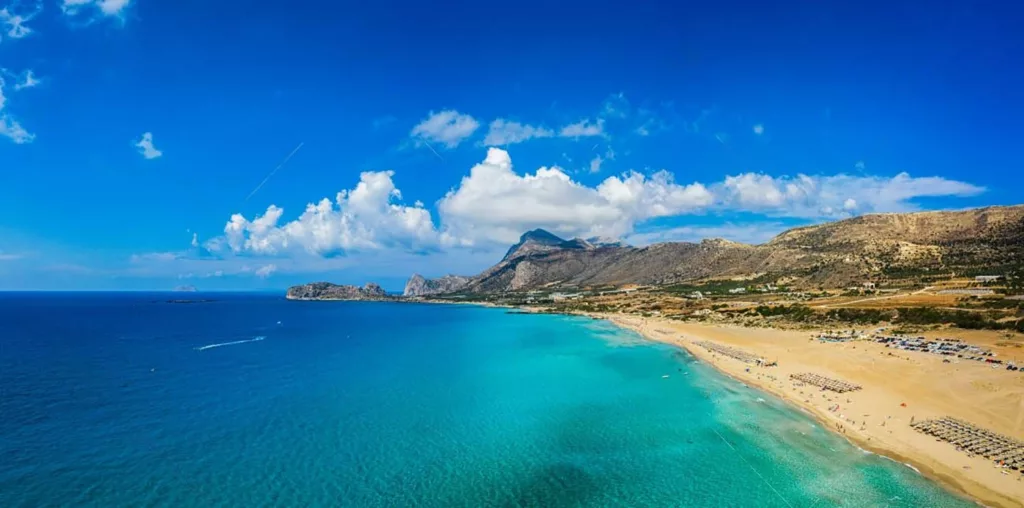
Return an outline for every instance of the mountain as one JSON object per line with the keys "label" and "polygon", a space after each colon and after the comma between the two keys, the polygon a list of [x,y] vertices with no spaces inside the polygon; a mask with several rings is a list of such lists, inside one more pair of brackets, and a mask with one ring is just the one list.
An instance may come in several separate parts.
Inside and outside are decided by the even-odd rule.
{"label": "mountain", "polygon": [[468,284],[471,278],[467,277],[454,275],[447,275],[438,279],[427,279],[418,274],[414,274],[406,283],[403,294],[405,296],[425,296],[437,294],[452,293],[460,290]]}
{"label": "mountain", "polygon": [[564,249],[584,249],[593,248],[593,246],[583,240],[576,239],[567,241],[543,229],[537,229],[524,233],[520,238],[519,242],[510,247],[502,261],[515,257],[522,256],[537,252],[546,252]]}
{"label": "mountain", "polygon": [[392,298],[378,285],[374,283],[368,283],[362,288],[350,285],[341,285],[325,282],[318,282],[291,287],[287,290],[286,298],[293,300],[386,300]]}
{"label": "mountain", "polygon": [[955,211],[867,215],[841,221],[791,229],[760,245],[748,245],[715,238],[696,242],[661,243],[639,248],[619,244],[584,240],[564,240],[542,229],[525,233],[498,264],[444,292],[492,293],[538,289],[635,284],[669,284],[713,278],[762,277],[770,281],[785,280],[787,285],[799,288],[838,288],[869,281],[887,282],[953,274],[1002,273],[1024,264],[1024,205]]}

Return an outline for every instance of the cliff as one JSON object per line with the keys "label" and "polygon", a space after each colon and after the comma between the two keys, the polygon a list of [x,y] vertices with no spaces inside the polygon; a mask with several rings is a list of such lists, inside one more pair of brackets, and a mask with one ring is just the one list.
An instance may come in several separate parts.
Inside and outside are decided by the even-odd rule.
{"label": "cliff", "polygon": [[404,289],[403,295],[408,297],[427,296],[436,294],[453,293],[458,291],[465,287],[470,281],[469,277],[453,275],[449,275],[436,279],[427,279],[418,274],[414,274],[407,282]]}

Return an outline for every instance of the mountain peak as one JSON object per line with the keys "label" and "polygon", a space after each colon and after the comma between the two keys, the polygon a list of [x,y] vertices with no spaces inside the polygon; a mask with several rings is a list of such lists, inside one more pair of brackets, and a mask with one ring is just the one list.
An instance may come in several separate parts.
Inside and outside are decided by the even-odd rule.
{"label": "mountain peak", "polygon": [[543,229],[538,228],[525,232],[520,238],[519,243],[521,244],[530,240],[547,244],[558,244],[564,242],[565,240]]}
{"label": "mountain peak", "polygon": [[543,229],[537,229],[528,231],[521,236],[519,241],[511,247],[503,258],[504,261],[515,256],[541,250],[549,250],[563,244],[565,240]]}

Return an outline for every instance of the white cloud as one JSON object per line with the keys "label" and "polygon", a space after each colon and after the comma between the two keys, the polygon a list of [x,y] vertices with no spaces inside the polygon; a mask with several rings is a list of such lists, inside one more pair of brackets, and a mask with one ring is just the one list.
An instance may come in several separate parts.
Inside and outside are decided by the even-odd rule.
{"label": "white cloud", "polygon": [[26,70],[15,85],[14,88],[15,91],[19,91],[27,88],[31,88],[38,85],[42,82],[36,78],[32,70]]}
{"label": "white cloud", "polygon": [[795,226],[777,222],[761,222],[750,224],[726,224],[714,226],[686,226],[656,230],[628,235],[625,239],[627,243],[637,246],[645,246],[653,243],[670,242],[699,242],[704,239],[717,238],[723,238],[727,240],[754,245],[765,243],[778,234]]}
{"label": "white cloud", "polygon": [[30,133],[12,116],[4,112],[6,105],[6,97],[4,94],[4,88],[6,84],[3,78],[0,76],[0,135],[8,138],[17,144],[23,144],[30,143],[34,140],[35,135]]}
{"label": "white cloud", "polygon": [[14,6],[10,6],[0,9],[0,24],[6,36],[12,39],[19,39],[28,36],[34,31],[23,24],[32,19],[41,9],[41,3],[36,5],[36,9],[33,12],[21,14],[16,13],[12,10]]}
{"label": "white cloud", "polygon": [[163,152],[159,150],[154,146],[152,133],[147,132],[142,135],[141,139],[134,144],[140,154],[147,159],[154,159],[162,156]]}
{"label": "white cloud", "polygon": [[472,135],[479,128],[479,122],[471,116],[460,113],[454,110],[445,110],[436,113],[431,111],[427,118],[422,121],[413,128],[410,134],[417,142],[438,143],[450,149],[457,147],[461,142]]}
{"label": "white cloud", "polygon": [[[238,268],[239,260],[269,256],[282,272],[355,266],[370,262],[383,266],[400,258],[415,265],[425,251],[446,250],[451,257],[460,252],[489,252],[514,242],[526,229],[543,228],[565,237],[583,236],[627,237],[635,243],[719,236],[748,243],[760,243],[786,227],[780,222],[758,225],[686,227],[634,234],[637,225],[651,219],[707,212],[751,212],[765,216],[814,219],[847,217],[856,213],[915,210],[917,197],[972,196],[985,190],[969,184],[937,177],[915,178],[903,173],[894,177],[814,176],[777,177],[753,173],[735,175],[715,184],[677,184],[673,175],[664,170],[648,175],[633,171],[606,178],[595,187],[576,182],[559,167],[542,167],[531,173],[517,174],[507,151],[490,147],[485,160],[473,166],[463,179],[437,202],[438,224],[421,202],[404,206],[391,171],[363,172],[355,188],[339,192],[334,200],[325,198],[309,205],[299,217],[285,223],[283,209],[273,205],[251,220],[237,213],[224,225],[224,234],[202,244],[218,261],[194,260],[185,271],[205,274],[216,268],[228,273],[251,273],[255,267]],[[145,261],[183,261],[171,253],[153,253]],[[596,158],[603,162],[615,157],[611,149]]]}
{"label": "white cloud", "polygon": [[18,260],[24,257],[20,254],[7,253],[1,250],[0,251],[0,261],[11,261]]}
{"label": "white cloud", "polygon": [[761,136],[764,132],[764,126],[761,124],[757,124],[753,126],[753,132],[757,135]]}
{"label": "white cloud", "polygon": [[642,136],[649,136],[669,129],[669,125],[657,111],[644,108],[638,108],[636,112],[638,117],[644,121],[632,131],[633,133]]}
{"label": "white cloud", "polygon": [[593,159],[591,159],[589,168],[591,173],[595,173],[599,172],[601,168],[603,163],[609,160],[615,160],[616,154],[610,145],[603,156],[599,154],[595,155]]}
{"label": "white cloud", "polygon": [[190,243],[193,248],[195,248],[199,247],[198,237],[196,233],[192,233],[192,238]]}
{"label": "white cloud", "polygon": [[18,121],[7,115],[0,115],[0,135],[8,138],[17,144],[23,144],[30,143],[35,139],[35,135],[30,133],[23,128]]}
{"label": "white cloud", "polygon": [[600,136],[604,136],[604,120],[600,118],[595,122],[585,119],[575,123],[564,126],[560,129],[559,134],[560,137],[574,138]]}
{"label": "white cloud", "polygon": [[835,175],[831,176],[818,176],[774,177],[762,174],[746,173],[739,175],[726,177],[725,181],[715,189],[720,198],[721,206],[726,209],[751,211],[777,216],[819,218],[849,216],[851,211],[864,212],[902,212],[918,210],[913,199],[927,197],[967,197],[982,193],[986,189],[963,182],[937,177],[912,177],[905,172],[892,177]]}
{"label": "white cloud", "polygon": [[140,263],[149,261],[156,262],[168,262],[177,260],[183,257],[180,253],[172,252],[151,252],[153,253],[133,254],[129,259],[131,263]]}
{"label": "white cloud", "polygon": [[497,119],[490,123],[488,132],[482,144],[489,146],[503,146],[522,142],[536,138],[548,138],[554,136],[554,132],[546,127],[527,125],[516,122],[503,119]]}
{"label": "white cloud", "polygon": [[630,113],[630,106],[629,102],[624,95],[622,92],[610,96],[603,102],[601,116],[607,118],[625,118]]}
{"label": "white cloud", "polygon": [[863,170],[867,167],[866,166],[864,161],[857,161],[854,166],[856,170]]}
{"label": "white cloud", "polygon": [[373,250],[387,248],[423,249],[436,246],[437,234],[429,212],[421,206],[405,206],[394,202],[401,199],[401,194],[392,181],[393,171],[362,172],[359,183],[353,190],[343,190],[336,195],[335,201],[325,198],[317,203],[310,203],[298,219],[279,225],[284,210],[271,204],[264,214],[250,221],[240,214],[234,214],[225,226],[223,239],[213,239],[205,244],[207,248],[214,251],[227,249],[232,252],[260,255],[282,255],[292,252],[304,252],[316,255],[327,255],[341,251]]}
{"label": "white cloud", "polygon": [[122,17],[123,13],[131,4],[132,0],[62,0],[61,4],[62,10],[66,15],[73,16],[86,12],[93,12],[105,17]]}
{"label": "white cloud", "polygon": [[254,273],[258,277],[264,279],[268,277],[277,270],[277,264],[267,264],[256,269]]}
{"label": "white cloud", "polygon": [[473,245],[489,242],[506,244],[515,241],[525,230],[541,227],[566,236],[603,236],[618,237],[631,230],[635,223],[651,218],[684,213],[712,204],[712,196],[704,186],[697,184],[682,186],[674,183],[670,173],[662,171],[648,177],[636,172],[606,178],[598,187],[589,187],[573,181],[560,167],[540,168],[533,174],[519,175],[514,172],[508,152],[492,147],[483,162],[474,166],[466,177],[440,201],[438,206],[444,228],[442,237],[448,244]]}

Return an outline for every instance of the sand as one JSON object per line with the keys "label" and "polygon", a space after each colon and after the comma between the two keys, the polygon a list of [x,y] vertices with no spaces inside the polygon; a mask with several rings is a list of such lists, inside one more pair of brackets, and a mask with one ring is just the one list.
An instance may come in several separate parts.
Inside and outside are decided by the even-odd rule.
{"label": "sand", "polygon": [[[811,332],[686,323],[664,319],[598,314],[594,315],[635,331],[650,339],[678,345],[732,377],[776,395],[814,415],[825,427],[841,433],[859,446],[910,465],[954,491],[966,495],[988,506],[1024,507],[1024,475],[1014,471],[1005,472],[983,457],[970,457],[952,445],[916,431],[908,425],[912,418],[919,420],[951,415],[997,432],[1024,440],[1024,373],[1009,371],[979,362],[963,360],[944,364],[942,356],[889,349],[871,342],[823,343],[811,339]],[[755,367],[734,359],[712,353],[693,344],[694,340],[707,340],[736,347],[778,362],[778,367]],[[811,372],[863,386],[862,390],[838,394],[807,385],[800,386],[789,378],[790,374]],[[838,403],[838,412],[827,409]]]}

